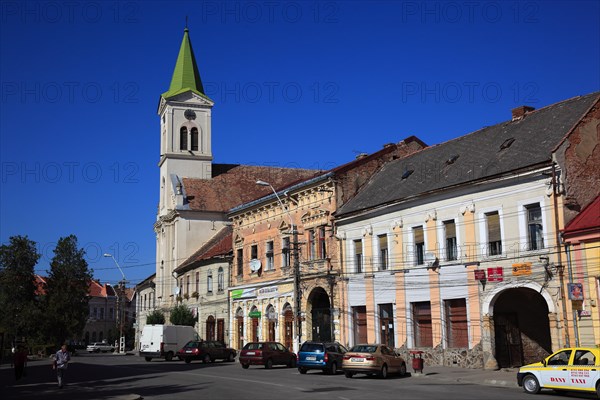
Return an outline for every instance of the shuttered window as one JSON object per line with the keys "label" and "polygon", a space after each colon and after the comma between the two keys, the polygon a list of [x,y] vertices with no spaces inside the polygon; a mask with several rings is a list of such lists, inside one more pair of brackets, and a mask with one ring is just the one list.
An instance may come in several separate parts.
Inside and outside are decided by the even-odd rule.
{"label": "shuttered window", "polygon": [[498,255],[502,254],[501,231],[499,215],[497,211],[495,212],[485,213],[487,227],[488,239],[488,255],[491,256]]}
{"label": "shuttered window", "polygon": [[418,302],[412,303],[413,321],[413,330],[415,341],[415,347],[432,347],[433,345],[432,323],[431,312],[431,306],[430,302]]}
{"label": "shuttered window", "polygon": [[450,300],[445,300],[446,327],[446,335],[448,347],[453,348],[464,348],[468,347],[468,331],[466,301],[465,299],[452,299]]}

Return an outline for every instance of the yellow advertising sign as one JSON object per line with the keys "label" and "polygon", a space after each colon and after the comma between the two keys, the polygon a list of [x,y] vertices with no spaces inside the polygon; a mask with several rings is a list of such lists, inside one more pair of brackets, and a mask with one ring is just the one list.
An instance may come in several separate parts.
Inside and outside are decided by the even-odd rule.
{"label": "yellow advertising sign", "polygon": [[512,268],[513,276],[518,276],[531,275],[531,267],[532,263],[531,262],[528,262],[524,263],[518,263],[512,264]]}

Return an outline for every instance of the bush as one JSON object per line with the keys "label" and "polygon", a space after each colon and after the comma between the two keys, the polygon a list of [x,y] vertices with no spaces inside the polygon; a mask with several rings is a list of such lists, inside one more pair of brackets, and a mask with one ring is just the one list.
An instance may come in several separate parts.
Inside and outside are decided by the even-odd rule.
{"label": "bush", "polygon": [[161,310],[156,310],[152,312],[147,316],[146,324],[150,325],[157,324],[164,324],[165,322],[165,317]]}

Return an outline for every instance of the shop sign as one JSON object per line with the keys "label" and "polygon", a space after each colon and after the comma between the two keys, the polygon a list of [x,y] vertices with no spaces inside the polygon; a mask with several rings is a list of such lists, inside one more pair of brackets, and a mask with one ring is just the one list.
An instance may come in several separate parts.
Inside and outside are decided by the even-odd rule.
{"label": "shop sign", "polygon": [[486,280],[486,274],[485,270],[477,269],[478,270],[474,270],[474,276],[475,280],[481,281]]}
{"label": "shop sign", "polygon": [[531,269],[532,263],[528,262],[524,262],[526,263],[518,263],[512,264],[512,270],[513,276],[518,276],[531,275]]}
{"label": "shop sign", "polygon": [[255,298],[256,296],[256,289],[254,288],[250,288],[246,289],[236,289],[231,291],[231,299],[234,300],[251,298]]}
{"label": "shop sign", "polygon": [[502,282],[503,280],[503,268],[501,267],[491,267],[487,269],[488,281],[491,282]]}
{"label": "shop sign", "polygon": [[265,287],[258,289],[258,296],[256,296],[260,298],[265,297],[270,297],[278,294],[278,286],[268,286],[270,287]]}
{"label": "shop sign", "polygon": [[584,300],[584,298],[583,287],[581,283],[569,283],[568,285],[569,297],[570,300],[579,301]]}
{"label": "shop sign", "polygon": [[261,318],[261,314],[262,315],[260,311],[253,311],[248,314],[248,316],[251,318]]}

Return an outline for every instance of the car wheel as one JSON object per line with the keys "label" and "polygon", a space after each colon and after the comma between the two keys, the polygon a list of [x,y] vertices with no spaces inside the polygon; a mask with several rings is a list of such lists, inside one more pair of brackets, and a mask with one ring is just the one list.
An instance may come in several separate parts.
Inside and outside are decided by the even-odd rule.
{"label": "car wheel", "polygon": [[596,393],[598,398],[600,399],[600,380],[596,385]]}
{"label": "car wheel", "polygon": [[539,383],[537,379],[534,375],[526,375],[523,379],[522,385],[525,392],[531,394],[535,394],[539,393],[540,389],[540,387]]}
{"label": "car wheel", "polygon": [[249,364],[241,364],[242,368],[244,369],[248,369],[249,368]]}
{"label": "car wheel", "polygon": [[265,368],[267,369],[271,369],[273,364],[272,360],[270,359],[268,359],[265,364]]}
{"label": "car wheel", "polygon": [[295,358],[291,358],[288,364],[288,367],[293,368],[297,367],[296,366],[296,360]]}
{"label": "car wheel", "polygon": [[204,355],[203,359],[203,363],[205,363],[206,364],[211,362],[211,359],[210,355],[206,354],[207,355]]}
{"label": "car wheel", "polygon": [[352,372],[344,372],[346,378],[352,378],[353,374]]}
{"label": "car wheel", "polygon": [[300,374],[305,374],[307,373],[307,369],[302,367],[298,367],[298,370]]}
{"label": "car wheel", "polygon": [[328,370],[327,369],[327,373],[331,375],[335,375],[337,371],[337,366],[336,362],[332,362]]}
{"label": "car wheel", "polygon": [[388,375],[388,369],[386,364],[384,364],[381,369],[379,376],[383,379],[386,379]]}
{"label": "car wheel", "polygon": [[227,360],[229,362],[234,362],[235,360],[236,354],[234,353],[230,353]]}
{"label": "car wheel", "polygon": [[189,363],[188,364],[192,362],[190,361],[192,361],[190,357],[187,357],[184,359],[185,363]]}
{"label": "car wheel", "polygon": [[96,353],[100,353],[100,349],[96,349],[95,351]]}
{"label": "car wheel", "polygon": [[168,352],[167,354],[166,352],[165,359],[167,361],[172,361],[173,357],[173,353],[172,352]]}
{"label": "car wheel", "polygon": [[400,370],[399,372],[400,376],[405,376],[407,372],[407,368],[405,363],[402,363],[401,368],[400,366]]}
{"label": "car wheel", "polygon": [[152,360],[152,357],[145,357],[145,359],[148,363],[149,362]]}

